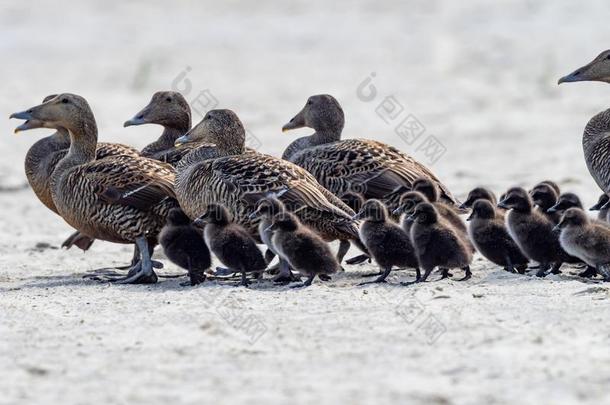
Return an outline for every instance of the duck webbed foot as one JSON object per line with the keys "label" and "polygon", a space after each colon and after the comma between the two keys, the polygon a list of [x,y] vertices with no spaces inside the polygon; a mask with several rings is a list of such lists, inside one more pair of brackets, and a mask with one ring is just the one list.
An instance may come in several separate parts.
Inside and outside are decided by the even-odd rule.
{"label": "duck webbed foot", "polygon": [[[141,257],[139,262],[134,266],[130,268],[126,276],[117,278],[113,277],[105,277],[108,281],[120,284],[152,284],[157,282],[158,278],[153,269],[153,262],[150,256],[149,247],[147,241],[144,237],[136,239],[136,243],[139,249]],[[162,263],[156,262],[162,266],[163,267]]]}

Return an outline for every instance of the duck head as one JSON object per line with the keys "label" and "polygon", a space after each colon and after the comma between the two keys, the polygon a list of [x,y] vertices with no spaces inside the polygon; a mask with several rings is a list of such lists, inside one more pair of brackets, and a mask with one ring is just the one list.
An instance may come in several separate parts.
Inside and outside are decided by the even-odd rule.
{"label": "duck head", "polygon": [[386,220],[388,215],[387,210],[384,204],[380,201],[376,199],[368,199],[363,205],[356,215],[351,218],[357,220],[365,220],[378,222],[382,222]]}
{"label": "duck head", "polygon": [[431,203],[425,202],[420,204],[416,207],[414,211],[407,219],[412,222],[416,222],[425,225],[430,225],[436,223],[438,220],[438,213],[435,208]]}
{"label": "duck head", "polygon": [[[68,93],[64,93],[53,97],[49,95],[43,103],[21,112],[11,114],[10,118],[14,118],[26,120],[26,127],[34,126],[57,129],[64,128],[72,133],[76,136],[81,136],[94,130],[97,136],[97,130],[94,117],[89,105],[84,98],[75,94]],[[28,120],[31,124],[27,124]]]}
{"label": "duck head", "polygon": [[588,64],[559,79],[558,84],[564,83],[586,81],[597,81],[610,83],[610,50],[606,50],[601,53],[592,61]]}
{"label": "duck head", "polygon": [[472,206],[472,210],[471,214],[467,219],[467,221],[471,221],[471,220],[476,218],[485,219],[495,219],[495,211],[494,207],[491,202],[485,199],[477,199]]}
{"label": "duck head", "polygon": [[159,91],[154,94],[147,106],[140,111],[132,118],[124,123],[124,127],[148,124],[157,124],[169,128],[178,130],[183,134],[190,129],[191,123],[191,112],[187,101],[179,92],[169,91]]}
{"label": "duck head", "polygon": [[232,110],[226,109],[218,109],[208,111],[202,120],[183,136],[175,140],[177,145],[192,142],[207,142],[215,145],[221,151],[233,154],[241,154],[245,149],[245,140],[246,138],[244,126],[239,118]]}
{"label": "duck head", "polygon": [[532,205],[532,201],[529,195],[526,190],[520,187],[513,187],[506,192],[504,196],[501,200],[497,205],[498,207],[506,209],[514,209],[520,211],[527,211],[531,210]]}
{"label": "duck head", "polygon": [[324,94],[309,97],[303,109],[281,128],[283,132],[290,130],[305,127],[313,128],[316,132],[327,133],[340,134],[343,129],[345,120],[343,111],[337,100],[332,96]]}

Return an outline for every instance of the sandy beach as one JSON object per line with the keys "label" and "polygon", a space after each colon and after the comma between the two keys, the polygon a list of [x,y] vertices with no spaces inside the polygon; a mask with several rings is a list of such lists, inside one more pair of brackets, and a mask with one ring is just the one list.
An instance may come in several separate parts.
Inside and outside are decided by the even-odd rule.
{"label": "sandy beach", "polygon": [[[87,253],[58,248],[72,231],[63,220],[44,207],[26,185],[22,161],[31,144],[51,131],[39,130],[12,135],[17,120],[8,120],[9,114],[39,103],[48,93],[73,92],[86,97],[96,115],[101,140],[124,143],[141,148],[159,135],[160,126],[122,127],[122,123],[143,108],[156,90],[180,89],[191,103],[195,123],[208,108],[232,108],[249,130],[249,145],[277,157],[292,140],[311,131],[280,132],[311,94],[330,93],[340,101],[346,113],[345,138],[373,138],[393,145],[423,161],[461,199],[473,186],[486,185],[499,193],[514,185],[529,187],[543,179],[555,179],[564,190],[578,193],[587,207],[594,204],[600,192],[585,167],[581,144],[582,130],[590,117],[610,106],[610,89],[602,82],[557,86],[557,80],[608,47],[607,2],[533,1],[416,1],[252,2],[128,2],[94,0],[62,4],[0,3],[0,77],[4,78],[0,100],[0,151],[0,404],[180,403],[263,404],[511,404],[599,404],[609,402],[610,362],[610,288],[605,283],[577,278],[579,269],[565,265],[562,274],[539,278],[508,273],[477,255],[469,282],[441,281],[403,288],[398,282],[414,279],[411,271],[395,271],[386,285],[358,286],[362,275],[375,269],[374,263],[348,267],[330,281],[297,291],[265,281],[246,289],[215,280],[193,288],[179,286],[181,279],[164,279],[152,286],[121,286],[82,279],[87,270],[128,263],[132,247],[97,241]],[[397,128],[408,119],[424,128],[418,137],[404,137]],[[162,274],[181,273],[157,251],[165,265]]]}

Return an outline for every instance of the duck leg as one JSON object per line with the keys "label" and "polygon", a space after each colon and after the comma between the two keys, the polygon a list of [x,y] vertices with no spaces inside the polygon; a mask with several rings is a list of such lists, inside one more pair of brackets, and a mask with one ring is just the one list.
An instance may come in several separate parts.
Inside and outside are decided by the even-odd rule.
{"label": "duck leg", "polygon": [[459,281],[465,281],[471,278],[472,274],[470,267],[471,266],[466,266],[462,268],[465,272],[465,274],[463,278],[456,280]]}
{"label": "duck leg", "polygon": [[283,284],[295,281],[301,281],[301,278],[293,274],[287,261],[280,258],[279,267],[279,271],[277,275],[273,279],[274,282],[279,283],[283,283]]}
{"label": "duck leg", "polygon": [[109,281],[115,282],[119,284],[152,284],[157,282],[158,280],[157,276],[153,269],[153,262],[150,256],[148,243],[145,237],[140,237],[136,239],[136,243],[140,251],[141,255],[140,260],[136,266],[132,267],[126,276],[121,278],[109,278]]}
{"label": "duck leg", "polygon": [[359,283],[359,285],[363,285],[377,283],[385,283],[387,277],[390,273],[392,269],[392,266],[386,266],[383,271],[379,277],[372,281],[367,282]]}

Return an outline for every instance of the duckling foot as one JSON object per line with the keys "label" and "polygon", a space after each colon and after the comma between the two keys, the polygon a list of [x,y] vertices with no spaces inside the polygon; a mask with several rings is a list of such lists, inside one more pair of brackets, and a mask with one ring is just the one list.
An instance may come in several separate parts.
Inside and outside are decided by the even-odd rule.
{"label": "duckling foot", "polygon": [[206,279],[206,275],[204,271],[198,270],[192,270],[188,272],[189,280],[189,281],[181,283],[182,286],[194,286],[203,283]]}
{"label": "duckling foot", "polygon": [[587,278],[591,278],[595,276],[597,273],[597,271],[595,267],[590,266],[586,268],[586,270],[578,274],[579,277]]}
{"label": "duckling foot", "polygon": [[555,263],[551,269],[550,273],[553,274],[560,274],[562,273],[560,269],[563,263],[561,262],[557,262],[559,263]]}
{"label": "duckling foot", "polygon": [[290,288],[294,289],[301,288],[310,287],[315,277],[315,275],[310,275],[304,283],[301,283],[297,285],[291,286]]}
{"label": "duckling foot", "polygon": [[351,265],[359,264],[364,262],[368,260],[369,264],[371,262],[371,258],[367,255],[366,254],[362,254],[357,256],[356,256],[346,260],[346,264]]}
{"label": "duckling foot", "polygon": [[238,287],[242,286],[247,288],[249,286],[249,282],[246,275],[246,272],[241,272],[241,279],[240,283],[235,286],[239,286]]}
{"label": "duckling foot", "polygon": [[465,281],[471,278],[472,274],[472,273],[469,266],[467,266],[462,269],[465,271],[465,276],[460,279],[456,280],[459,281]]}
{"label": "duckling foot", "polygon": [[324,274],[323,274],[318,275],[318,276],[320,280],[325,282],[332,281],[332,277],[330,275]]}
{"label": "duckling foot", "polygon": [[444,279],[453,277],[453,274],[448,271],[450,270],[446,268],[442,268],[444,269],[441,269],[441,278],[437,281],[439,281]]}
{"label": "duckling foot", "polygon": [[230,269],[221,267],[216,267],[216,269],[214,273],[214,276],[218,276],[222,277],[229,276],[234,276],[237,272],[234,271]]}
{"label": "duckling foot", "polygon": [[300,277],[295,274],[291,272],[288,274],[279,274],[275,276],[272,280],[274,283],[283,284],[287,284],[291,282],[300,281],[301,281],[301,277]]}
{"label": "duckling foot", "polygon": [[385,283],[386,281],[387,276],[390,274],[391,270],[391,266],[389,267],[384,269],[384,270],[379,276],[379,277],[372,281],[360,283],[357,285],[364,285],[376,283]]}
{"label": "duckling foot", "polygon": [[548,266],[540,266],[538,271],[536,273],[536,277],[546,277],[547,273]]}

